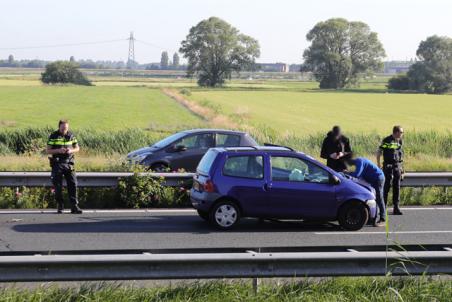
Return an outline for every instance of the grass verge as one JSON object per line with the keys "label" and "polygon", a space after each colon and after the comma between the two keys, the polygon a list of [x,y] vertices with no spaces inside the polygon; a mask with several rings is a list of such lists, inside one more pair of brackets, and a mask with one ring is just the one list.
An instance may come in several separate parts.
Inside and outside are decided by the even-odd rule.
{"label": "grass verge", "polygon": [[124,301],[212,301],[314,301],[318,302],[325,301],[428,301],[449,301],[452,293],[452,280],[433,280],[425,277],[417,278],[412,277],[402,278],[369,278],[340,278],[324,279],[320,281],[307,280],[296,282],[289,282],[280,286],[270,284],[261,286],[258,293],[254,293],[250,284],[243,282],[213,282],[165,287],[149,288],[140,288],[129,286],[97,284],[93,285],[83,285],[77,288],[59,288],[55,286],[45,286],[32,290],[11,288],[0,290],[0,302],[45,301],[49,302],[58,301],[70,301],[74,302],[81,301],[113,301],[117,302]]}

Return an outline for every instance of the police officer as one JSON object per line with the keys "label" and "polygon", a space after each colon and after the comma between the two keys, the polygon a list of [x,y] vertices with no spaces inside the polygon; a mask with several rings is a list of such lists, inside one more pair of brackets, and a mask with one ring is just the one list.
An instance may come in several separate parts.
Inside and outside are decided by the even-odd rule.
{"label": "police officer", "polygon": [[82,212],[78,205],[77,192],[77,181],[74,169],[74,153],[79,152],[79,146],[76,137],[69,130],[69,124],[67,120],[59,120],[59,129],[50,135],[47,144],[47,154],[53,155],[49,158],[52,171],[51,173],[51,177],[55,190],[55,197],[57,205],[57,213],[63,213],[64,205],[62,190],[63,184],[63,176],[66,180],[69,198],[72,205],[71,209],[71,213],[76,214],[81,214]]}
{"label": "police officer", "polygon": [[[382,167],[385,175],[384,196],[385,204],[387,204],[388,194],[392,184],[393,194],[393,215],[403,215],[399,208],[400,194],[400,185],[403,175],[403,143],[402,139],[404,131],[401,126],[398,125],[393,127],[393,134],[385,138],[384,138],[377,153],[377,164]],[[382,154],[383,156],[383,166],[380,165],[380,160]]]}

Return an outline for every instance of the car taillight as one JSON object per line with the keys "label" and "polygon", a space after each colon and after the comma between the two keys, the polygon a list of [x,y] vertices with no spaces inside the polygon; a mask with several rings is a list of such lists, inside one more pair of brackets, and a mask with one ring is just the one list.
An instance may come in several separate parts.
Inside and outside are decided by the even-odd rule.
{"label": "car taillight", "polygon": [[215,187],[214,183],[210,180],[207,180],[203,186],[203,190],[206,192],[211,193],[215,191]]}

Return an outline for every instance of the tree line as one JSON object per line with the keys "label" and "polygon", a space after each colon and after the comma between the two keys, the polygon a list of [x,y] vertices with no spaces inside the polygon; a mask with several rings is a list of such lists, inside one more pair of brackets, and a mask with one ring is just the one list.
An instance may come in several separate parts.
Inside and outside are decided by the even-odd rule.
{"label": "tree line", "polygon": [[[326,88],[339,89],[357,84],[361,77],[375,73],[382,68],[382,60],[386,55],[382,44],[379,40],[377,33],[373,32],[366,23],[358,21],[351,21],[341,18],[333,18],[318,23],[307,33],[306,38],[311,44],[303,53],[302,72],[312,72],[319,84],[320,88]],[[212,16],[191,28],[179,51],[188,61],[187,75],[198,77],[198,85],[214,87],[223,85],[226,79],[230,79],[232,73],[251,69],[260,54],[260,48],[257,40],[241,33],[235,28],[223,20]],[[397,76],[389,80],[387,88],[395,90],[412,90],[430,93],[444,93],[452,90],[452,40],[448,37],[432,36],[421,42],[417,51],[417,57],[419,61],[412,65],[406,75]]]}

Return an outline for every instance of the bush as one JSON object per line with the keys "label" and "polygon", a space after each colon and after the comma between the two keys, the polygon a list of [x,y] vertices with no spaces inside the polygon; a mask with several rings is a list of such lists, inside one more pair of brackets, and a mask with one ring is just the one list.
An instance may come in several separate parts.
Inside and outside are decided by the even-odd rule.
{"label": "bush", "polygon": [[41,80],[43,83],[50,84],[62,83],[63,84],[71,83],[73,84],[91,86],[91,82],[80,72],[76,63],[63,61],[57,61],[46,65],[46,71],[41,74]]}
{"label": "bush", "polygon": [[128,208],[144,208],[167,207],[178,207],[189,206],[188,191],[184,188],[172,188],[163,186],[164,179],[140,175],[140,172],[135,172],[133,176],[125,178],[119,182],[118,189],[119,197],[123,204]]}
{"label": "bush", "polygon": [[391,90],[410,90],[411,86],[410,80],[408,76],[404,74],[403,74],[392,77],[388,81],[387,88]]}

